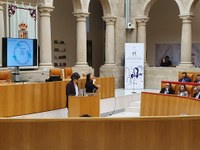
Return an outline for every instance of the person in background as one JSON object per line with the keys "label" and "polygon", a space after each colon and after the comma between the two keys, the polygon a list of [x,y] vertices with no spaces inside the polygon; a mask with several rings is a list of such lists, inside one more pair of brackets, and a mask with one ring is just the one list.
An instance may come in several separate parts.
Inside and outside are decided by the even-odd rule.
{"label": "person in background", "polygon": [[166,83],[166,87],[161,89],[160,93],[167,94],[174,94],[175,92],[171,86],[171,83]]}
{"label": "person in background", "polygon": [[167,67],[165,58],[163,57],[161,60],[160,66],[163,67]]}
{"label": "person in background", "polygon": [[66,104],[67,109],[68,107],[68,96],[78,96],[79,91],[78,86],[78,81],[80,77],[80,75],[79,74],[75,72],[75,74],[74,72],[71,76],[71,81],[67,84],[66,89],[66,98],[67,96]]}
{"label": "person in background", "polygon": [[172,67],[172,62],[170,61],[169,56],[166,56],[165,59],[166,63],[165,61],[166,66],[170,67],[171,65]]}
{"label": "person in background", "polygon": [[184,72],[182,74],[182,78],[178,80],[180,81],[178,82],[191,82],[191,79],[188,77],[186,72]]}
{"label": "person in background", "polygon": [[200,88],[198,87],[194,87],[194,93],[193,98],[198,99],[200,99]]}
{"label": "person in background", "polygon": [[178,96],[183,96],[188,97],[189,95],[185,85],[180,85],[180,88],[178,92]]}
{"label": "person in background", "polygon": [[99,89],[98,88],[94,83],[95,83],[95,79],[93,75],[90,73],[86,75],[86,81],[85,86],[87,94],[88,93],[97,93],[95,92]]}
{"label": "person in background", "polygon": [[198,74],[195,81],[193,82],[198,83],[200,84],[200,74]]}

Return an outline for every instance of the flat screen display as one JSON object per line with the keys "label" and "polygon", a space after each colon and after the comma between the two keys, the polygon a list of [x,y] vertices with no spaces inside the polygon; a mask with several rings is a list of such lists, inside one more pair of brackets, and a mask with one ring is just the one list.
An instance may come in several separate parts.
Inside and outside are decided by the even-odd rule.
{"label": "flat screen display", "polygon": [[3,66],[6,67],[15,67],[36,66],[37,64],[37,40],[35,39],[28,39],[10,38],[3,38]]}

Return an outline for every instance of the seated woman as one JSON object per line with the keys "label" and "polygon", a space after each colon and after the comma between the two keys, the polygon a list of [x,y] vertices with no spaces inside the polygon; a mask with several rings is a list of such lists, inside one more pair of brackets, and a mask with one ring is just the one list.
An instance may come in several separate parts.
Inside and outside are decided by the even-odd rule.
{"label": "seated woman", "polygon": [[86,78],[85,89],[86,87],[86,92],[89,93],[96,93],[96,92],[98,88],[95,84],[94,86],[94,80],[95,82],[94,77],[90,72],[89,74],[87,74]]}
{"label": "seated woman", "polygon": [[189,95],[185,85],[181,84],[183,85],[180,85],[180,88],[178,92],[178,96],[184,96],[188,97]]}
{"label": "seated woman", "polygon": [[162,67],[166,67],[167,66],[165,58],[164,57],[161,59],[160,66]]}
{"label": "seated woman", "polygon": [[175,92],[171,86],[171,83],[166,83],[166,87],[161,89],[160,93],[167,94],[174,94]]}

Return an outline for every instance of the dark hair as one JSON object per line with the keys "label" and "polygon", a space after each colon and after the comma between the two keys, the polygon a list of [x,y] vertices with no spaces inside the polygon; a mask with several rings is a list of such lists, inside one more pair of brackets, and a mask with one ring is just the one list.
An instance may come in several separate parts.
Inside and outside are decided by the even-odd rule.
{"label": "dark hair", "polygon": [[169,59],[169,56],[166,56],[165,59]]}
{"label": "dark hair", "polygon": [[180,87],[180,89],[182,85],[183,86],[185,91],[187,91],[186,85],[185,84],[181,84]]}
{"label": "dark hair", "polygon": [[139,70],[136,66],[133,70],[134,73],[134,69],[135,71],[136,69],[138,74]]}
{"label": "dark hair", "polygon": [[200,76],[200,74],[196,75],[199,76]]}
{"label": "dark hair", "polygon": [[72,74],[71,77],[72,80],[78,80],[80,77],[80,75],[76,72]]}
{"label": "dark hair", "polygon": [[86,76],[86,82],[92,82],[91,78],[90,80],[91,73],[88,73]]}
{"label": "dark hair", "polygon": [[184,74],[187,76],[187,73],[185,72],[181,73]]}

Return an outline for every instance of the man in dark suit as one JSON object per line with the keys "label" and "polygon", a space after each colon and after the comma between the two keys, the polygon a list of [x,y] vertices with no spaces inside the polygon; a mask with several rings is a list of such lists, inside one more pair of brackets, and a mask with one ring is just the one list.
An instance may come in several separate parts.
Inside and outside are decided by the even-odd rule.
{"label": "man in dark suit", "polygon": [[80,75],[79,74],[75,72],[75,74],[74,72],[71,76],[71,81],[67,84],[66,89],[66,98],[67,96],[66,104],[67,109],[68,107],[68,96],[77,96],[79,91],[78,88],[78,81],[80,77]]}
{"label": "man in dark suit", "polygon": [[186,72],[184,72],[182,74],[182,78],[178,80],[180,81],[178,82],[191,82],[191,79],[188,77]]}
{"label": "man in dark suit", "polygon": [[200,91],[199,87],[194,87],[194,93],[193,98],[198,99],[200,99]]}
{"label": "man in dark suit", "polygon": [[198,83],[200,84],[200,74],[198,74],[195,81],[193,82]]}
{"label": "man in dark suit", "polygon": [[160,93],[167,94],[174,94],[175,92],[171,86],[171,83],[167,83],[165,88],[162,88],[160,92]]}

